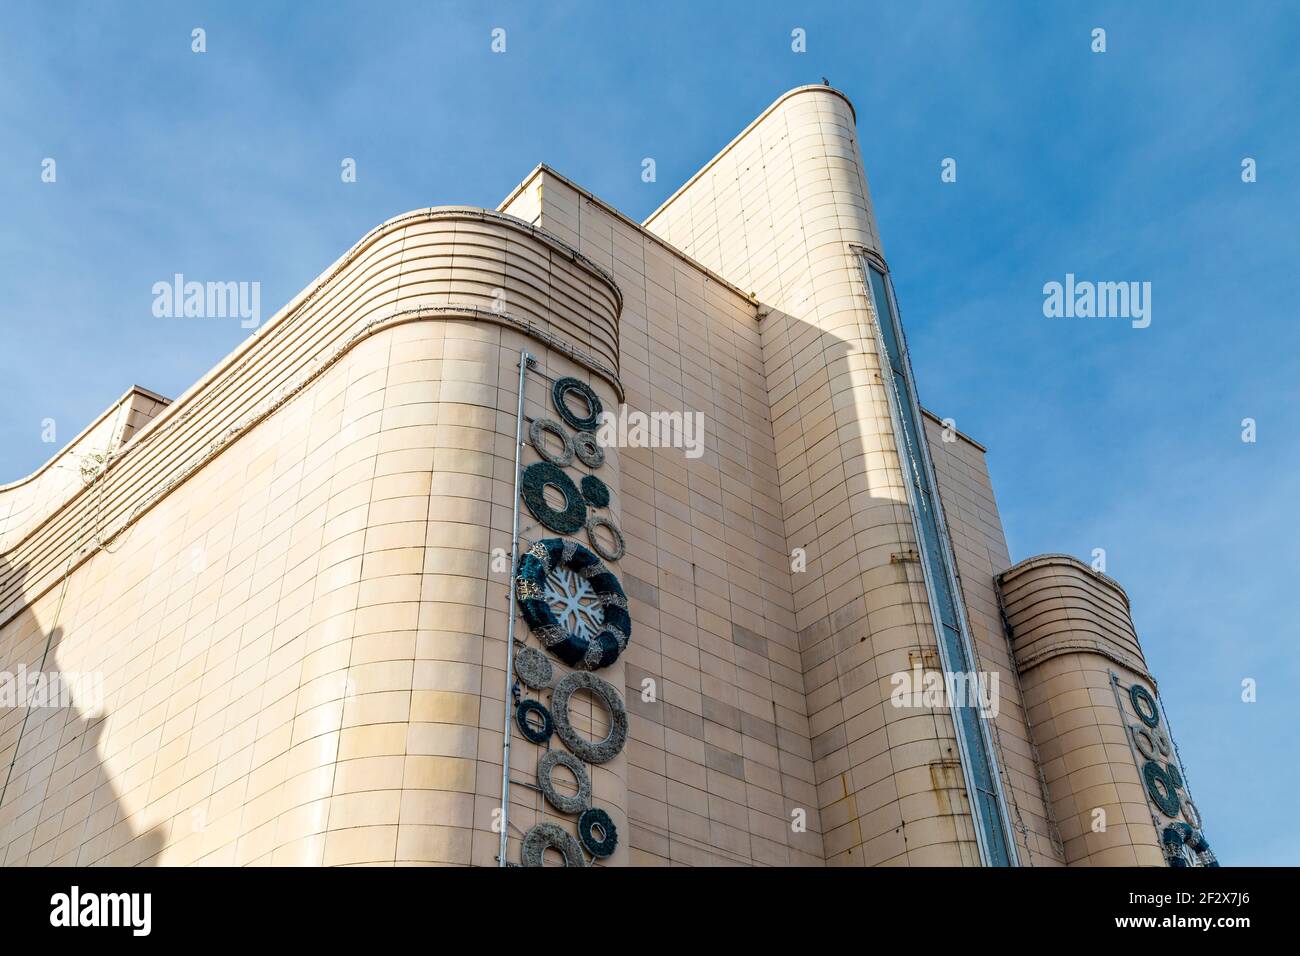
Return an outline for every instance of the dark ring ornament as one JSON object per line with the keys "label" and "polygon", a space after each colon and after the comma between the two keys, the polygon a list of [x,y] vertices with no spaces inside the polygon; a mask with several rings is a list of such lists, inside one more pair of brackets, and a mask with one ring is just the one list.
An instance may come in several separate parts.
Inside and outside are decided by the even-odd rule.
{"label": "dark ring ornament", "polygon": [[580,481],[580,488],[586,501],[593,506],[601,508],[607,508],[610,502],[610,492],[608,486],[599,478],[593,475],[584,475]]}
{"label": "dark ring ornament", "polygon": [[558,850],[563,856],[566,867],[586,867],[581,845],[573,835],[554,823],[543,823],[534,826],[526,833],[523,839],[521,854],[522,865],[526,867],[542,867],[545,849],[552,848]]}
{"label": "dark ring ornament", "polygon": [[[544,460],[558,467],[566,467],[572,464],[575,453],[575,447],[573,441],[560,423],[548,418],[541,418],[530,421],[528,433],[530,444]],[[546,444],[544,434],[548,432],[556,436],[561,440],[562,450],[557,454],[551,451]]]}
{"label": "dark ring ornament", "polygon": [[[550,713],[538,700],[525,699],[518,704],[515,713],[516,723],[524,737],[534,744],[544,744],[548,742],[554,731],[554,723]],[[542,719],[542,727],[538,729],[533,727],[528,720],[529,713],[536,713]]]}
{"label": "dark ring ornament", "polygon": [[[537,541],[520,558],[516,580],[516,595],[522,615],[532,632],[547,650],[568,665],[588,670],[603,668],[614,662],[629,643],[631,628],[626,596],[617,577],[606,568],[592,551],[571,540],[554,538]],[[601,608],[602,629],[591,638],[569,631],[562,625],[545,595],[546,580],[549,572],[560,567],[587,582]]]}
{"label": "dark ring ornament", "polygon": [[[602,764],[614,758],[625,746],[628,730],[628,715],[623,702],[615,688],[594,674],[579,671],[571,673],[559,681],[552,694],[552,712],[557,736],[576,756],[589,763]],[[602,741],[592,741],[577,735],[569,719],[570,696],[579,689],[586,689],[605,706],[610,716],[610,731]]]}
{"label": "dark ring ornament", "polygon": [[[604,516],[590,515],[586,523],[586,527],[589,541],[594,551],[603,559],[607,561],[618,561],[624,556],[626,549],[625,540],[616,525]],[[598,527],[604,527],[611,533],[614,539],[614,547],[608,548],[595,532]]]}
{"label": "dark ring ornament", "polygon": [[545,654],[531,647],[524,647],[518,651],[515,660],[515,674],[525,686],[536,691],[542,690],[551,685],[554,672],[552,664]]}
{"label": "dark ring ornament", "polygon": [[1171,868],[1187,868],[1190,864],[1181,851],[1185,847],[1195,853],[1204,867],[1219,867],[1219,864],[1202,832],[1197,828],[1180,822],[1164,827],[1161,840],[1165,850],[1166,861]]}
{"label": "dark ring ornament", "polygon": [[1174,785],[1175,789],[1183,789],[1185,785],[1179,769],[1172,761],[1166,765],[1166,771]]}
{"label": "dark ring ornament", "polygon": [[1131,703],[1138,718],[1147,726],[1151,728],[1157,727],[1160,722],[1159,713],[1154,698],[1145,688],[1137,684],[1132,684],[1129,690]]}
{"label": "dark ring ornament", "polygon": [[575,452],[579,460],[585,465],[593,469],[600,468],[605,462],[605,453],[593,432],[585,431],[579,431],[573,437]]}
{"label": "dark ring ornament", "polygon": [[[543,526],[559,534],[573,534],[586,523],[586,505],[577,487],[569,476],[557,466],[545,460],[529,464],[523,471],[521,482],[523,499],[530,512]],[[544,490],[547,485],[557,488],[564,495],[565,507],[563,511],[552,508],[546,500]]]}
{"label": "dark ring ornament", "polygon": [[[1148,793],[1155,804],[1166,817],[1175,818],[1179,815],[1181,808],[1180,800],[1174,781],[1168,772],[1156,762],[1150,761],[1143,765],[1142,771]],[[560,734],[560,721],[556,718],[556,731]]]}
{"label": "dark ring ornament", "polygon": [[[610,816],[602,809],[592,807],[585,810],[579,818],[577,827],[579,839],[584,847],[596,858],[605,858],[611,856],[617,847],[618,841],[617,830]],[[596,827],[600,828],[604,835],[601,839],[596,839],[594,831]]]}
{"label": "dark ring ornament", "polygon": [[[552,399],[562,420],[571,427],[580,431],[595,431],[602,411],[602,404],[596,394],[586,383],[571,377],[563,377],[554,382],[552,389]],[[573,413],[567,404],[566,399],[569,394],[577,394],[586,402],[588,409],[587,416],[580,418]]]}
{"label": "dark ring ornament", "polygon": [[[591,782],[581,762],[573,756],[561,750],[547,750],[539,757],[536,770],[538,785],[547,801],[558,811],[565,814],[580,814],[591,805],[592,789]],[[557,791],[551,778],[556,765],[564,766],[573,773],[577,783],[578,793],[573,796],[567,796]]]}

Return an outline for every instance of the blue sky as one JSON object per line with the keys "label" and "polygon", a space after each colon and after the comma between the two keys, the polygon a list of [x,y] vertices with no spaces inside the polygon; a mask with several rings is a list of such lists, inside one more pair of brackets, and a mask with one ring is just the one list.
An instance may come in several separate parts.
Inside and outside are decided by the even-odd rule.
{"label": "blue sky", "polygon": [[[0,416],[0,482],[30,473],[58,447],[41,443],[41,420],[55,418],[61,446],[133,382],[175,397],[248,334],[235,319],[155,319],[151,286],[172,277],[258,281],[268,317],[376,223],[411,208],[451,202],[494,207],[537,161],[545,161],[635,218],[642,218],[785,89],[827,77],[854,100],[878,220],[903,313],[923,402],[985,444],[1013,558],[1106,548],[1108,571],[1125,585],[1212,843],[1225,863],[1300,864],[1294,818],[1300,673],[1297,641],[1300,358],[1294,283],[1298,271],[1300,15],[1271,3],[748,3],[27,4],[8,8],[0,32],[0,364],[8,399]],[[1070,272],[1082,279],[1152,282],[1152,326],[1137,331],[1122,319],[1045,319],[1042,286]],[[358,182],[340,183],[342,158],[357,159]],[[492,28],[506,28],[507,53],[489,52]],[[957,159],[957,183],[940,183],[942,158]],[[1092,28],[1107,29],[1107,53],[1090,52]],[[193,27],[207,30],[207,54],[190,52]],[[1242,158],[1257,159],[1258,182],[1241,182]],[[657,183],[641,182],[641,159],[656,158]],[[57,160],[57,183],[40,182],[43,158]],[[1258,702],[1241,702],[1242,679],[1258,681]],[[791,52],[793,28],[807,30],[807,53]],[[1257,420],[1258,441],[1241,442],[1244,417]]]}

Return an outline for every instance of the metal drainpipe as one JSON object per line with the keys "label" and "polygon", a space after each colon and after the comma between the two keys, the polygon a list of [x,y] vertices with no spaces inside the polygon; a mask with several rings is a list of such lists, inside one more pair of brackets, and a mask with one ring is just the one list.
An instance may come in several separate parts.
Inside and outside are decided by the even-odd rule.
{"label": "metal drainpipe", "polygon": [[526,373],[534,358],[525,351],[520,352],[512,514],[512,539],[508,617],[507,651],[503,700],[503,760],[501,809],[500,820],[499,867],[507,866],[510,789],[510,751],[512,735],[511,725],[513,692],[513,670],[516,611],[515,603],[516,571],[518,556],[520,509],[520,467],[523,430]]}

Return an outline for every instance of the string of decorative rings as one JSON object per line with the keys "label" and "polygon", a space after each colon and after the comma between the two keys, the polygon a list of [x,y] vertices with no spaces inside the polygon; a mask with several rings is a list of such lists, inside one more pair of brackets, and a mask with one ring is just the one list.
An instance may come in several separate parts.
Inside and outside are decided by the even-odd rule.
{"label": "string of decorative rings", "polygon": [[[578,671],[569,674],[560,680],[553,691],[551,705],[556,734],[576,756],[589,763],[602,764],[612,759],[624,748],[628,731],[628,715],[620,696],[612,686],[594,674]],[[605,707],[609,714],[609,732],[603,740],[593,741],[582,737],[576,733],[569,719],[569,703],[571,694],[583,688]]]}
{"label": "string of decorative rings", "polygon": [[[527,699],[520,702],[515,711],[515,721],[524,737],[534,744],[544,744],[548,742],[554,731],[554,722],[548,709],[537,700]],[[529,714],[535,714],[541,719],[541,728],[534,727],[529,718]]]}
{"label": "string of decorative rings", "polygon": [[[543,459],[558,467],[567,467],[573,463],[575,452],[575,445],[567,432],[560,423],[548,418],[537,418],[530,422],[528,431],[530,443]],[[546,445],[545,436],[548,432],[560,439],[562,447],[559,453],[554,452]]]}
{"label": "string of decorative rings", "polygon": [[[580,431],[594,431],[598,424],[603,406],[598,397],[589,385],[573,377],[564,377],[555,381],[552,388],[552,399],[561,418],[571,427]],[[574,414],[567,402],[567,397],[571,394],[577,394],[587,404],[587,416],[581,417]]]}
{"label": "string of decorative rings", "polygon": [[[588,517],[586,527],[589,541],[594,551],[605,561],[618,561],[624,556],[626,549],[625,540],[616,525],[608,519],[602,516],[593,515]],[[596,530],[601,527],[607,529],[613,537],[614,543],[612,547],[607,546],[598,535]]]}
{"label": "string of decorative rings", "polygon": [[553,823],[540,823],[529,829],[523,839],[521,855],[522,865],[526,867],[541,867],[543,863],[543,855],[547,849],[555,849],[561,853],[566,867],[586,867],[581,845],[575,836]]}
{"label": "string of decorative rings", "polygon": [[627,611],[627,598],[616,576],[609,572],[592,551],[572,541],[553,538],[538,541],[521,556],[517,570],[516,595],[523,618],[544,647],[568,665],[586,670],[596,670],[612,664],[630,641],[631,621]]}
{"label": "string of decorative rings", "polygon": [[[559,812],[567,814],[580,814],[590,806],[592,793],[591,783],[582,763],[573,756],[561,750],[547,750],[539,757],[536,770],[538,785],[547,801]],[[573,774],[577,783],[578,793],[572,796],[561,794],[555,787],[552,778],[552,774],[556,766],[563,766]]]}
{"label": "string of decorative rings", "polygon": [[[525,739],[546,746],[557,735],[569,750],[547,749],[537,758],[537,783],[548,804],[560,813],[578,815],[577,838],[553,822],[534,825],[524,836],[521,857],[523,866],[541,866],[547,849],[558,850],[567,866],[588,866],[585,850],[595,861],[615,854],[619,833],[608,811],[592,806],[592,784],[584,763],[607,763],[627,745],[628,713],[616,688],[589,672],[613,663],[630,642],[631,622],[622,585],[600,560],[616,561],[624,555],[627,543],[611,519],[588,514],[588,508],[609,508],[610,488],[594,474],[582,476],[578,485],[564,470],[577,459],[593,470],[602,466],[607,458],[594,433],[602,414],[602,403],[591,387],[576,378],[564,377],[552,383],[552,397],[560,422],[544,417],[531,420],[527,437],[542,460],[527,466],[521,474],[521,497],[537,522],[559,535],[572,535],[585,526],[592,549],[561,537],[539,540],[521,555],[515,571],[515,593],[522,617],[546,650],[577,670],[554,683],[549,709],[537,700],[520,701],[514,719]],[[608,734],[601,740],[587,740],[575,731],[569,713],[570,698],[579,690],[586,690],[608,711]],[[546,654],[524,646],[516,654],[515,674],[525,686],[537,692],[553,685],[556,674]],[[576,795],[558,792],[552,777],[557,766],[570,770],[578,786]],[[547,486],[563,495],[563,507],[553,506],[546,498]],[[585,404],[585,415],[578,414],[568,402],[575,395]],[[560,440],[559,452],[547,445],[548,433]],[[607,547],[601,528],[607,529],[614,545]]]}

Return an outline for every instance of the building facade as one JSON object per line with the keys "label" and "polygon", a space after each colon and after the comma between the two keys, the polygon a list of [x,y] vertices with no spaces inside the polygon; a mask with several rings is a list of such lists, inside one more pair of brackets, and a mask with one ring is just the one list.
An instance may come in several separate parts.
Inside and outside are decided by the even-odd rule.
{"label": "building facade", "polygon": [[636,223],[548,167],[539,166],[494,210],[450,206],[418,210],[380,224],[184,395],[172,401],[134,388],[43,469],[0,490],[0,656],[11,698],[0,710],[0,859],[7,865],[500,865],[1197,865],[1213,863],[1120,585],[1070,556],[1046,555],[1011,564],[981,446],[920,406],[860,156],[854,110],[840,91],[816,85],[785,93],[643,223]]}

